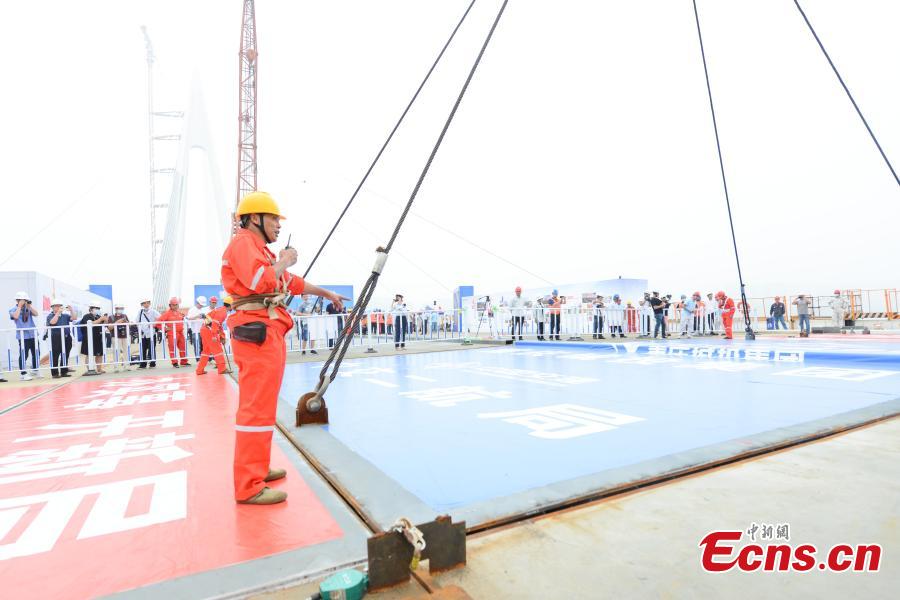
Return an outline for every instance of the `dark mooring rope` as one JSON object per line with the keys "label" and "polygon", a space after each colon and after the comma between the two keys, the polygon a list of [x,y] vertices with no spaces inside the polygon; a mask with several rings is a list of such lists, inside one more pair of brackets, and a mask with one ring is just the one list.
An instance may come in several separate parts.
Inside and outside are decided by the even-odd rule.
{"label": "dark mooring rope", "polygon": [[471,10],[476,1],[472,0],[444,45],[404,110],[354,191],[346,205],[305,271],[303,277],[306,278],[345,215],[389,144],[422,90]]}
{"label": "dark mooring rope", "polygon": [[872,139],[899,187],[900,185],[900,179],[877,139],[873,131],[866,120],[849,89],[840,74],[804,11],[797,0],[794,0],[795,5],[800,13],[809,29],[819,46],[861,120]]}
{"label": "dark mooring rope", "polygon": [[742,276],[738,250],[734,228],[726,177],[725,172],[713,101],[707,65],[703,43],[696,0],[693,0],[693,6],[705,77],[709,100],[710,109],[713,123],[720,168],[732,239],[740,286],[740,292],[744,310],[745,331],[747,339],[754,339],[755,335],[752,330],[745,290],[745,286]]}
{"label": "dark mooring rope", "polygon": [[[504,0],[451,110],[403,211],[399,218],[388,243],[384,248],[378,248],[379,260],[365,284],[360,294],[361,298],[348,315],[348,319],[333,349],[320,372],[319,383],[316,390],[317,395],[321,395],[327,385],[335,379],[343,359],[350,346],[354,334],[374,292],[385,261],[401,229],[419,191],[478,67],[509,1]],[[326,377],[331,363],[335,364],[326,384]]]}

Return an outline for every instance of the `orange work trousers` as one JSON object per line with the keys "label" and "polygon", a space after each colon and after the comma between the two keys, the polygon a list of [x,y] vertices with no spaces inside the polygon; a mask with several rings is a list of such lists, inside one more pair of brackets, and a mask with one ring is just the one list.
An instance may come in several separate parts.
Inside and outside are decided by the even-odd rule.
{"label": "orange work trousers", "polygon": [[239,370],[239,405],[236,417],[236,432],[233,470],[235,495],[235,500],[246,500],[260,492],[265,486],[264,478],[268,475],[270,463],[272,438],[276,419],[277,400],[283,377],[286,358],[285,327],[280,321],[268,321],[267,339],[261,344],[240,341],[232,338],[233,357]]}
{"label": "orange work trousers", "polygon": [[725,330],[726,335],[725,336],[726,339],[733,339],[733,314],[723,314],[722,317],[723,326]]}
{"label": "orange work trousers", "polygon": [[204,341],[203,346],[203,351],[197,366],[196,373],[199,374],[203,373],[210,359],[215,359],[216,366],[219,374],[225,373],[226,369],[226,360],[224,355],[224,351],[221,344],[217,342]]}
{"label": "orange work trousers", "polygon": [[[173,335],[174,334],[170,331],[166,334],[169,357],[173,365],[177,365],[179,362],[178,358],[180,357],[180,365],[189,365],[186,355],[186,347],[184,334],[179,332]],[[178,354],[176,358],[175,346],[177,342]]]}

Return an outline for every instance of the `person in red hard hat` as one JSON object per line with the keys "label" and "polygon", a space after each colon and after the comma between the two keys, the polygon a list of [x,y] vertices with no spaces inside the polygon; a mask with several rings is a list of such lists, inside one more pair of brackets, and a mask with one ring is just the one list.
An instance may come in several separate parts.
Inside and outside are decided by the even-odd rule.
{"label": "person in red hard hat", "polygon": [[721,313],[722,322],[725,330],[725,339],[733,339],[733,319],[736,308],[733,299],[727,296],[724,291],[718,291],[716,296]]}
{"label": "person in red hard hat", "polygon": [[212,318],[211,314],[204,315],[203,324],[200,328],[198,333],[201,339],[201,344],[202,352],[196,370],[196,375],[201,375],[205,374],[205,369],[210,359],[214,359],[219,375],[231,372],[226,367],[226,361],[222,344],[224,337],[224,333],[219,322]]}
{"label": "person in red hard hat", "polygon": [[341,309],[343,297],[330,291],[306,282],[302,277],[291,274],[286,270],[297,262],[297,250],[290,247],[283,248],[277,256],[266,247],[278,239],[283,215],[274,199],[268,193],[256,191],[246,195],[238,204],[239,227],[222,256],[221,278],[223,286],[232,295],[235,312],[226,319],[231,335],[232,352],[239,371],[239,405],[236,416],[236,432],[233,470],[234,480],[234,498],[240,504],[265,505],[283,502],[288,494],[265,485],[286,476],[286,470],[270,466],[272,438],[276,420],[277,399],[283,376],[286,357],[285,335],[295,324],[285,305],[290,296],[308,293],[326,298]]}
{"label": "person in red hard hat", "polygon": [[525,302],[522,296],[522,287],[515,287],[515,294],[511,299],[508,304],[511,316],[511,339],[516,340],[516,331],[518,328],[518,339],[523,340],[523,329],[525,318]]}
{"label": "person in red hard hat", "polygon": [[186,349],[184,333],[184,315],[179,309],[180,303],[180,299],[176,297],[171,297],[169,303],[169,309],[159,316],[156,322],[161,324],[166,338],[170,359],[174,367],[185,366],[189,364],[186,355]]}

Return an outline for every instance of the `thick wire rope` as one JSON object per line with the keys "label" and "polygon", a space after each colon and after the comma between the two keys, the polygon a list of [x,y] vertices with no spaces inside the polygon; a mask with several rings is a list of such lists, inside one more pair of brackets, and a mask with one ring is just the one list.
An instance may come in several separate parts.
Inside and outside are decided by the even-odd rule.
{"label": "thick wire rope", "polygon": [[740,286],[741,297],[744,309],[745,332],[747,339],[755,339],[755,335],[752,330],[745,290],[745,285],[743,281],[735,232],[733,224],[733,220],[720,142],[709,77],[696,0],[692,0],[700,48],[709,100],[710,109],[713,123],[719,162],[731,233]]}
{"label": "thick wire rope", "polygon": [[900,186],[900,179],[877,139],[873,131],[866,120],[849,89],[840,74],[804,11],[797,0],[794,0],[795,5],[800,13],[809,29],[819,46],[857,113],[860,118],[894,178],[896,183]]}
{"label": "thick wire rope", "polygon": [[[358,327],[368,304],[375,290],[380,273],[380,267],[376,267],[372,272],[360,294],[361,299],[353,308],[343,329],[321,370],[316,393],[319,397],[324,392],[324,388],[335,379],[343,359],[351,344],[354,333]],[[389,254],[438,151],[453,120],[464,96],[488,46],[507,5],[509,0],[504,0],[450,112],[402,213],[386,246],[377,250],[385,257]],[[326,384],[328,370],[333,362],[334,367]]]}
{"label": "thick wire rope", "polygon": [[409,102],[359,183],[333,226],[303,274],[303,279],[307,277],[314,265],[357,196],[392,139],[435,69],[474,5],[476,0],[472,0],[439,53]]}

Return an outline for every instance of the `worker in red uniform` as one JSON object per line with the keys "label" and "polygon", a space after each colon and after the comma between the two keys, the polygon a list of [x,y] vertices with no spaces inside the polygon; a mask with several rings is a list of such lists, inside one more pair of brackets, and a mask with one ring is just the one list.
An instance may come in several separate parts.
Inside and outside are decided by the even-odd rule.
{"label": "worker in red uniform", "polygon": [[723,326],[725,330],[725,339],[733,339],[733,333],[732,329],[735,310],[735,303],[729,296],[728,298],[723,290],[716,293],[716,298],[718,301],[718,305],[721,310],[721,315]]}
{"label": "worker in red uniform", "polygon": [[221,273],[223,287],[232,295],[235,313],[228,317],[227,324],[231,333],[232,352],[239,371],[239,405],[236,417],[236,435],[234,461],[234,492],[237,503],[259,505],[273,504],[285,501],[287,493],[267,487],[265,483],[286,477],[286,470],[270,468],[271,445],[276,418],[277,399],[283,376],[286,356],[285,335],[294,326],[293,319],[284,306],[290,295],[311,294],[330,300],[341,310],[343,297],[307,282],[286,270],[297,262],[297,251],[290,247],[282,248],[277,257],[266,247],[278,239],[283,215],[273,198],[265,192],[252,192],[241,200],[235,214],[240,219],[239,228],[223,254]]}
{"label": "worker in red uniform", "polygon": [[[229,295],[228,296],[223,297],[223,306],[213,308],[209,311],[208,316],[217,322],[220,326],[223,325],[230,309],[231,304]],[[211,297],[209,300],[210,306],[213,306],[214,302],[218,302],[216,297]]]}
{"label": "worker in red uniform", "polygon": [[176,369],[179,365],[186,366],[189,364],[187,359],[184,332],[184,314],[179,311],[180,299],[176,297],[172,297],[169,302],[169,310],[160,315],[156,322],[161,324],[166,337],[169,354],[172,364]]}
{"label": "worker in red uniform", "polygon": [[199,334],[201,341],[202,353],[196,369],[196,374],[201,375],[205,374],[205,369],[210,359],[214,359],[219,374],[224,374],[231,371],[226,366],[226,361],[222,344],[224,337],[224,333],[219,322],[212,318],[210,314],[204,316],[204,323],[200,328]]}

